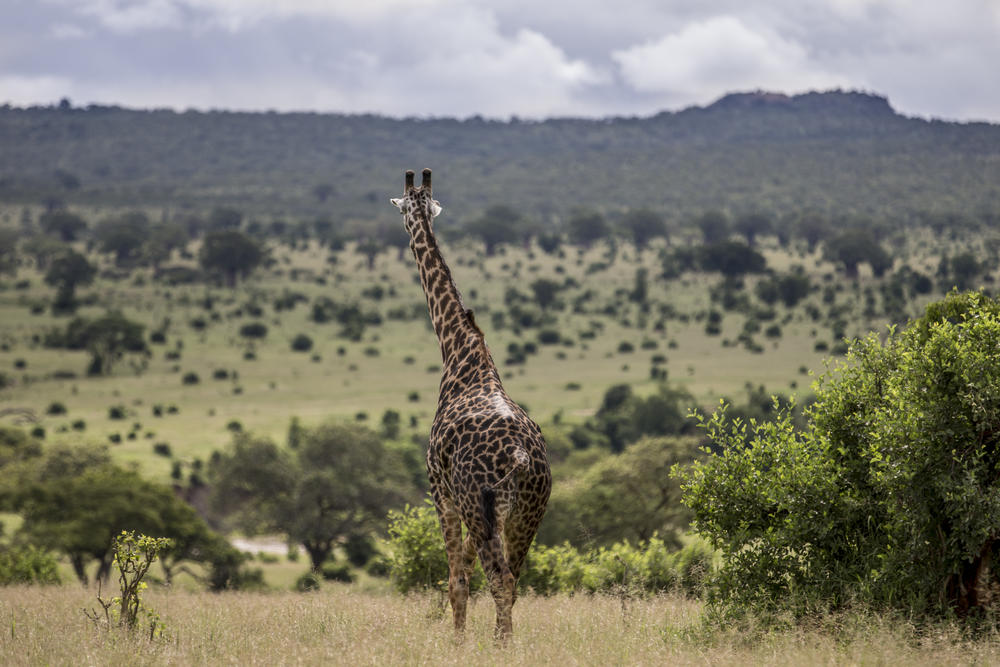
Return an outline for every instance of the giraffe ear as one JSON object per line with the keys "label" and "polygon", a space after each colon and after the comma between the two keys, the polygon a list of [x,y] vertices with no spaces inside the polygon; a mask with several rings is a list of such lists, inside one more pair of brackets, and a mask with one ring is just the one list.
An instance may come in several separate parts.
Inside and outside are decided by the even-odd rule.
{"label": "giraffe ear", "polygon": [[391,198],[390,201],[394,206],[398,208],[402,211],[403,199],[401,198]]}
{"label": "giraffe ear", "polygon": [[442,212],[443,208],[437,200],[432,200],[432,217],[436,217]]}

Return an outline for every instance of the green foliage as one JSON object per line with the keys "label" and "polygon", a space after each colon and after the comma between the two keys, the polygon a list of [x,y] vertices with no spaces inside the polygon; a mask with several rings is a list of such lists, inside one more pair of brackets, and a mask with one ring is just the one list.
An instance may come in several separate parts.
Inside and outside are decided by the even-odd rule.
{"label": "green foliage", "polygon": [[663,437],[647,437],[629,445],[621,454],[604,456],[580,473],[556,485],[551,496],[546,516],[539,530],[538,541],[547,544],[557,544],[565,541],[577,545],[607,545],[621,540],[645,541],[657,534],[670,545],[678,545],[678,534],[687,527],[689,512],[680,504],[680,484],[669,476],[673,465],[689,463],[697,454],[695,440]]}
{"label": "green foliage", "polygon": [[748,273],[761,273],[767,268],[766,260],[760,253],[742,241],[726,240],[720,240],[704,246],[699,250],[699,260],[701,268],[708,272],[719,272],[729,278],[742,276]]}
{"label": "green foliage", "polygon": [[45,585],[62,583],[58,571],[58,562],[52,554],[33,545],[16,546],[8,545],[0,545],[0,585],[23,584],[40,584]]}
{"label": "green foliage", "polygon": [[806,410],[807,425],[797,430],[789,408],[779,409],[775,422],[728,420],[723,406],[705,424],[716,453],[681,472],[685,503],[693,509],[696,529],[722,551],[724,563],[718,578],[717,599],[763,607],[786,605],[799,609],[842,605],[854,600],[921,613],[939,613],[952,608],[961,615],[990,604],[989,590],[997,581],[989,566],[997,549],[996,525],[1000,525],[1000,488],[994,471],[1000,463],[1000,354],[1000,303],[981,294],[955,294],[928,307],[925,316],[900,333],[891,332],[884,344],[874,334],[852,346],[845,364],[819,381],[816,402]]}
{"label": "green foliage", "polygon": [[[426,589],[446,590],[449,576],[447,558],[442,534],[436,511],[428,500],[425,505],[417,506],[406,505],[403,510],[390,510],[388,514],[389,521],[388,530],[391,555],[390,566],[390,576],[396,589],[402,593]],[[477,589],[482,586],[482,579],[478,574],[473,578]]]}
{"label": "green foliage", "polygon": [[264,260],[264,253],[261,247],[251,238],[237,230],[227,229],[206,234],[199,256],[202,267],[209,271],[218,271],[223,275],[226,284],[231,287],[235,286],[239,278],[244,278]]}
{"label": "green foliage", "polygon": [[170,539],[137,535],[131,531],[123,531],[114,541],[114,563],[119,572],[120,595],[109,601],[104,600],[98,592],[98,601],[103,610],[103,618],[95,611],[84,612],[96,624],[104,623],[106,629],[116,626],[129,631],[135,630],[138,624],[140,613],[149,622],[149,639],[162,635],[163,627],[158,614],[142,603],[141,593],[148,587],[143,579],[159,554],[170,546]]}
{"label": "green foliage", "polygon": [[98,269],[87,260],[85,256],[71,249],[67,249],[54,257],[49,265],[45,275],[45,283],[57,288],[57,295],[53,304],[55,312],[71,312],[76,309],[75,291],[78,286],[87,285],[93,281]]}
{"label": "green foliage", "polygon": [[123,529],[164,535],[173,539],[172,546],[164,554],[163,563],[169,580],[172,566],[184,560],[205,561],[217,548],[217,538],[191,507],[176,497],[172,489],[143,479],[135,472],[114,466],[105,448],[78,446],[56,446],[39,458],[33,458],[4,470],[5,496],[10,498],[10,507],[25,519],[17,536],[25,542],[67,554],[80,581],[87,582],[86,566],[93,560],[99,561],[98,576],[102,578],[109,571],[114,553],[114,541]]}
{"label": "green foliage", "polygon": [[379,435],[360,425],[331,423],[312,428],[303,428],[296,449],[281,448],[271,441],[243,433],[236,434],[231,448],[213,459],[209,472],[213,482],[211,501],[214,508],[224,515],[231,515],[239,526],[250,533],[265,530],[285,532],[291,540],[301,543],[309,554],[314,570],[319,570],[338,542],[354,533],[377,530],[388,508],[400,504],[416,492],[404,458],[398,449],[386,447]]}
{"label": "green foliage", "polygon": [[[668,544],[655,535],[635,546],[628,542],[619,542],[591,551],[581,551],[567,544],[548,547],[535,544],[530,551],[519,580],[519,588],[545,595],[560,593],[620,593],[623,589],[632,594],[654,593],[679,589],[692,594],[698,594],[712,573],[713,552],[702,542],[696,540],[679,550],[671,550]],[[397,590],[404,593],[417,590],[447,590],[448,574],[447,558],[437,514],[429,502],[419,507],[407,506],[404,510],[389,512],[389,530],[391,551],[390,576]],[[477,567],[470,583],[471,591],[481,590],[485,582],[481,569]]]}

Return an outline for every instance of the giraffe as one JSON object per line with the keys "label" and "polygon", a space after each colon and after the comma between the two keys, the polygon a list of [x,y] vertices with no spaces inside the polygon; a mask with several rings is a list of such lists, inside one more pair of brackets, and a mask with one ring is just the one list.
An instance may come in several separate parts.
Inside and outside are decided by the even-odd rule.
{"label": "giraffe", "polygon": [[[503,645],[512,634],[512,608],[516,598],[516,583],[543,514],[551,491],[551,476],[544,439],[537,424],[507,395],[473,312],[465,307],[432,231],[432,220],[443,210],[432,196],[431,169],[423,169],[421,187],[414,187],[414,171],[406,171],[404,197],[390,200],[402,213],[444,364],[437,409],[431,429],[426,461],[432,498],[442,526],[449,566],[449,597],[457,637],[464,633],[470,579],[478,556],[496,605],[495,639]],[[467,537],[461,538],[464,523]]]}

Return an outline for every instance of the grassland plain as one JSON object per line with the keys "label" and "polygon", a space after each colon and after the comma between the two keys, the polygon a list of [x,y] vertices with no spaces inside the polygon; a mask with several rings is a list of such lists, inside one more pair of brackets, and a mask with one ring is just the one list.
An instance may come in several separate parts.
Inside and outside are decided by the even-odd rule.
{"label": "grassland plain", "polygon": [[158,639],[104,632],[85,618],[82,610],[96,606],[93,591],[73,586],[40,588],[15,586],[0,588],[3,630],[0,634],[0,663],[7,665],[103,665],[108,664],[205,665],[209,664],[440,665],[815,665],[819,664],[928,665],[998,664],[1000,644],[993,635],[970,639],[948,625],[916,631],[910,624],[869,615],[837,615],[783,630],[752,628],[712,629],[703,622],[703,603],[673,595],[625,601],[614,596],[521,596],[515,609],[515,637],[507,649],[497,649],[491,641],[494,607],[486,595],[473,597],[465,641],[455,643],[443,597],[379,595],[333,584],[316,593],[193,593],[152,589],[144,597],[165,623],[166,632]]}
{"label": "grassland plain", "polygon": [[[140,269],[124,280],[104,277],[81,293],[90,302],[79,313],[93,317],[111,308],[166,334],[166,343],[151,345],[152,357],[142,366],[123,360],[110,377],[87,377],[87,352],[44,348],[40,341],[48,329],[65,325],[67,318],[52,316],[46,308],[52,293],[37,274],[23,269],[18,277],[30,285],[0,292],[0,369],[15,382],[0,392],[2,405],[32,408],[42,419],[50,440],[107,442],[117,433],[122,442],[112,447],[117,459],[138,464],[145,475],[165,480],[173,464],[169,457],[153,455],[153,443],[169,443],[175,461],[203,460],[228,442],[236,425],[282,440],[293,415],[310,424],[329,418],[368,420],[374,427],[390,408],[402,414],[403,437],[425,434],[434,411],[441,359],[409,253],[382,252],[371,269],[353,247],[334,253],[313,244],[275,247],[275,265],[233,291],[197,285],[164,286]],[[774,392],[808,394],[810,370],[822,370],[825,353],[816,349],[816,342],[836,343],[827,325],[808,318],[801,305],[793,310],[776,305],[774,322],[782,325],[781,337],[757,336],[762,348],[753,354],[734,342],[746,320],[743,314],[723,311],[720,335],[706,336],[704,317],[715,305],[708,296],[719,277],[689,273],[681,280],[662,282],[656,248],[640,253],[624,245],[612,256],[602,243],[587,252],[568,246],[562,256],[547,255],[534,248],[511,247],[494,257],[484,257],[478,245],[448,243],[447,256],[468,305],[474,309],[511,393],[543,424],[577,422],[594,413],[609,385],[628,382],[640,394],[657,390],[650,368],[659,362],[672,383],[688,389],[702,405],[711,406],[723,395],[738,399],[748,382]],[[876,281],[864,277],[854,286],[834,278],[834,267],[813,254],[764,246],[769,263],[779,271],[800,263],[818,286],[837,284],[851,336],[884,326],[885,320],[861,315],[861,292]],[[539,344],[537,327],[516,327],[504,301],[513,288],[532,300],[530,283],[545,277],[567,286],[558,294],[565,307],[551,310],[546,328],[560,331],[559,344]],[[321,296],[379,313],[383,321],[354,341],[337,336],[341,325],[310,320],[311,305]],[[649,271],[649,306],[645,311],[628,299],[640,267]],[[269,328],[265,339],[250,342],[237,332],[247,321],[260,321]],[[508,363],[509,347],[534,343],[538,351],[519,364]],[[290,350],[290,342],[299,332],[311,336],[315,346],[307,354]],[[288,295],[299,295],[294,307],[278,310],[274,305]],[[52,402],[66,405],[66,414],[45,415]],[[126,418],[111,419],[110,407],[123,406]],[[183,376],[195,372],[200,382],[184,385]],[[809,300],[826,311],[816,291]]]}

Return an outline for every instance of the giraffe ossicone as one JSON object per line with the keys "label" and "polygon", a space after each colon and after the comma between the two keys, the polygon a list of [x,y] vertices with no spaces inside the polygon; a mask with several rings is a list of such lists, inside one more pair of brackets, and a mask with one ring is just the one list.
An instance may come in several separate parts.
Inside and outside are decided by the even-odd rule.
{"label": "giraffe ossicone", "polygon": [[516,583],[551,493],[551,477],[545,443],[538,425],[506,393],[482,332],[464,305],[434,236],[431,222],[442,210],[431,194],[431,169],[423,169],[421,187],[414,187],[414,172],[406,171],[403,197],[390,200],[402,214],[441,351],[443,366],[438,405],[431,431],[427,455],[427,466],[432,497],[441,523],[449,564],[449,595],[456,632],[464,632],[470,578],[478,557],[486,574],[496,606],[495,639],[505,643],[512,633],[512,608],[516,598]]}

